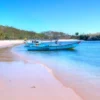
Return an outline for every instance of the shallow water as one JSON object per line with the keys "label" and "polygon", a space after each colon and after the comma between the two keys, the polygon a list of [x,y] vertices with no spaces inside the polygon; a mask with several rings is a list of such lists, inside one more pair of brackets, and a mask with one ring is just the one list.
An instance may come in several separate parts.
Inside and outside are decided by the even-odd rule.
{"label": "shallow water", "polygon": [[27,51],[26,49],[23,45],[19,46],[17,46],[11,50],[13,51],[13,52],[19,55],[25,59],[31,62],[35,62],[45,64],[48,68],[52,69],[53,74],[63,85],[67,87],[71,87],[73,89],[85,100],[100,100],[100,65],[100,41],[94,41],[96,42],[91,41],[89,42],[83,42],[78,46],[74,49],[76,50],[68,51],[69,50],[56,51],[37,51],[31,52],[33,51]]}

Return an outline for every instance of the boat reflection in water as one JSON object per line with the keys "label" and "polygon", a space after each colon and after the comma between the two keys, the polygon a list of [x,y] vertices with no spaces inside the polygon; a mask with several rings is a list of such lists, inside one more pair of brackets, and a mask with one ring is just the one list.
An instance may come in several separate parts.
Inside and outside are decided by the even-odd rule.
{"label": "boat reflection in water", "polygon": [[48,50],[61,50],[72,49],[76,47],[81,41],[80,40],[68,39],[70,40],[59,39],[61,40],[57,40],[45,41],[38,40],[26,41],[25,46],[26,47],[28,51],[35,51]]}

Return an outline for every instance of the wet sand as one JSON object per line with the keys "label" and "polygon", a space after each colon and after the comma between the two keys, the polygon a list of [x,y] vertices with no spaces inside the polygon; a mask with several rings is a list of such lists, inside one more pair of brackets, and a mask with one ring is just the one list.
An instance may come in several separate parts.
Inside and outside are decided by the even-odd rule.
{"label": "wet sand", "polygon": [[1,56],[0,57],[0,100],[42,100],[40,99],[45,100],[83,100],[79,95],[75,93],[76,92],[71,89],[72,88],[66,87],[51,74],[48,71],[44,66],[34,62],[35,63],[30,63],[17,56],[16,57],[13,53],[12,55],[10,48],[6,49],[0,49],[0,55],[3,55]]}

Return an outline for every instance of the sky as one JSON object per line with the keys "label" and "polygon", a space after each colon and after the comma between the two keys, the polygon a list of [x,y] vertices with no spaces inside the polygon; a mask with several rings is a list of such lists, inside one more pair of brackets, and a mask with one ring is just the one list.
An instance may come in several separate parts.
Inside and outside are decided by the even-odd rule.
{"label": "sky", "polygon": [[71,34],[74,34],[75,32],[86,33],[91,33],[100,32],[100,0],[0,0],[0,25],[3,25],[12,26],[16,28],[32,31],[40,32],[44,31],[48,31],[52,30],[53,31],[59,31]]}

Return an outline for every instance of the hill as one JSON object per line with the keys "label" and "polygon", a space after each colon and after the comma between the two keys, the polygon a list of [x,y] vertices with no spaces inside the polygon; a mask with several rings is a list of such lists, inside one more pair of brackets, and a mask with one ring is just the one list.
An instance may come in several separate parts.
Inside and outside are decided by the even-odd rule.
{"label": "hill", "polygon": [[39,33],[32,31],[23,30],[19,29],[13,27],[5,26],[0,25],[0,40],[10,40],[8,39],[12,40],[21,39],[26,39],[24,38],[29,39],[73,39],[88,40],[100,40],[100,33],[94,33],[92,34],[93,33],[89,34],[79,34],[77,31],[74,35],[70,35],[68,34],[63,32],[49,31]]}
{"label": "hill", "polygon": [[39,33],[32,31],[21,30],[13,27],[5,26],[0,25],[0,38],[1,40],[6,39],[13,39],[11,40],[20,39],[26,39],[24,38],[31,39],[48,39],[63,38],[67,38],[65,39],[70,38],[70,35],[60,32],[56,32],[52,31],[43,32]]}

